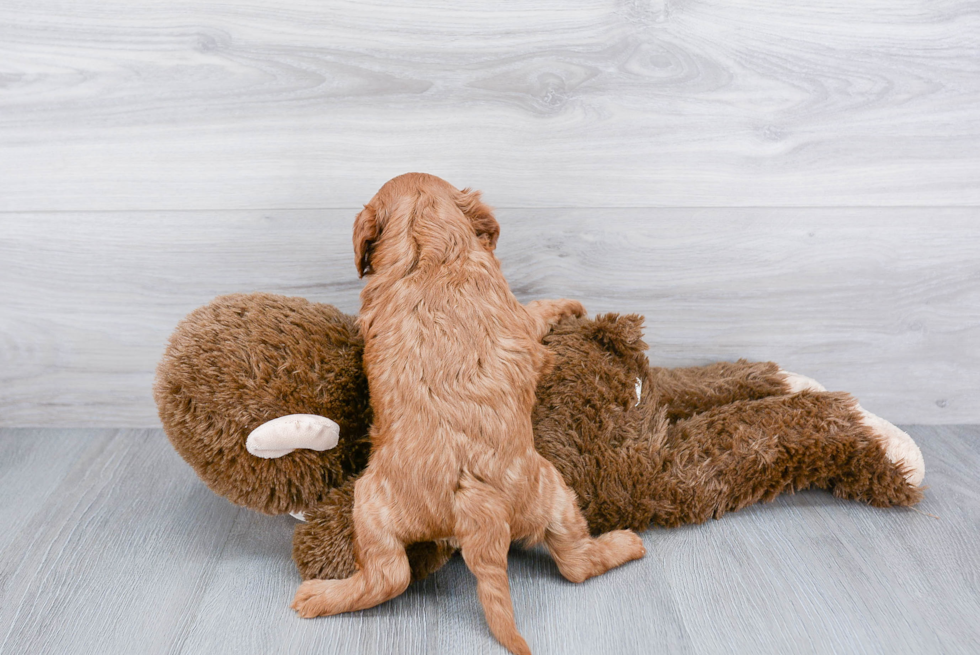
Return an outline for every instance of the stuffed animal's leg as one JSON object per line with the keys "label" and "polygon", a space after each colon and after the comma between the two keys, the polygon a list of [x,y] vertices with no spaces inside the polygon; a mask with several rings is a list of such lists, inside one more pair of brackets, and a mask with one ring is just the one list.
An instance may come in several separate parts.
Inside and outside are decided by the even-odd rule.
{"label": "stuffed animal's leg", "polygon": [[773,362],[751,362],[740,360],[736,362],[721,362],[701,367],[673,368],[649,367],[643,386],[657,391],[660,405],[666,407],[668,419],[672,421],[690,417],[713,408],[744,400],[752,400],[807,391],[825,391],[822,385],[807,377],[783,371]]}
{"label": "stuffed animal's leg", "polygon": [[359,570],[351,577],[340,580],[307,580],[298,589],[292,607],[304,618],[331,615],[373,607],[402,593],[411,582],[411,571],[404,543],[392,530],[390,518],[394,512],[387,504],[387,497],[378,491],[373,478],[368,473],[356,483],[353,513],[354,537],[356,548],[356,558]]}
{"label": "stuffed animal's leg", "polygon": [[814,486],[830,490],[837,496],[864,501],[877,506],[912,505],[921,499],[920,483],[924,471],[921,455],[910,438],[894,426],[864,411],[849,394],[804,391],[799,394],[732,403],[672,424],[662,447],[662,485],[653,501],[653,522],[670,526],[702,521],[793,490]]}

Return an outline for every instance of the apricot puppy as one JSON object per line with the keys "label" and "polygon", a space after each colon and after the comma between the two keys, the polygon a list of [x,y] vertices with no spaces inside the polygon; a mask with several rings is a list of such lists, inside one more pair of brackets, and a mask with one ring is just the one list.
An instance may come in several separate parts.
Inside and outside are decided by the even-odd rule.
{"label": "apricot puppy", "polygon": [[292,607],[304,618],[370,608],[403,592],[411,579],[405,545],[429,540],[453,540],[477,580],[479,597],[492,633],[511,653],[531,653],[515,624],[507,576],[507,553],[512,539],[546,543],[563,576],[577,583],[646,554],[641,539],[631,531],[619,530],[591,539],[574,495],[552,464],[537,453],[533,444],[531,416],[538,378],[550,365],[550,354],[540,342],[552,323],[567,315],[584,315],[582,304],[569,300],[536,301],[522,306],[511,292],[493,252],[499,232],[497,221],[475,192],[460,191],[438,177],[410,173],[388,181],[357,216],[353,229],[358,274],[369,276],[361,295],[360,325],[365,340],[364,361],[374,412],[371,459],[355,486],[353,518],[358,572],[347,580],[309,580],[300,586]]}

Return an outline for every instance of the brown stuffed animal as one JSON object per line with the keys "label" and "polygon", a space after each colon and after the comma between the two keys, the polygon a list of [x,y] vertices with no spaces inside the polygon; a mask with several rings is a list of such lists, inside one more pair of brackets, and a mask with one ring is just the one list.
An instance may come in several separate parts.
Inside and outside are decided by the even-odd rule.
{"label": "brown stuffed animal", "polygon": [[[781,371],[776,364],[740,362],[671,370],[648,365],[639,316],[609,314],[590,319],[565,319],[543,341],[556,354],[554,370],[539,383],[534,421],[536,448],[554,464],[577,495],[592,532],[698,523],[788,491],[814,487],[877,506],[912,505],[920,500],[924,467],[920,451],[906,433],[864,410],[847,393],[829,393],[810,379]],[[361,360],[362,344],[354,319],[330,306],[282,296],[253,294],[224,296],[193,312],[177,327],[157,371],[154,393],[162,423],[173,445],[212,490],[238,504],[269,514],[302,511],[307,522],[296,525],[293,555],[303,578],[347,578],[355,571],[351,517],[354,479],[367,463],[371,410]],[[408,548],[416,580],[436,570],[453,554],[450,549],[426,542]],[[264,453],[250,434],[271,442]]]}

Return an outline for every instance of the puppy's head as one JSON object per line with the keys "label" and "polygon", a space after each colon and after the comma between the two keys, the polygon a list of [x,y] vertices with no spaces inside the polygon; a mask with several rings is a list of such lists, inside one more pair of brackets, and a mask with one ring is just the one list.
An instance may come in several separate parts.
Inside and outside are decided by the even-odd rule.
{"label": "puppy's head", "polygon": [[417,262],[428,255],[437,258],[448,258],[454,251],[475,247],[494,250],[499,234],[499,226],[490,208],[481,202],[479,191],[459,190],[440,178],[423,173],[409,173],[392,179],[383,186],[358,215],[354,222],[353,239],[357,269],[360,277],[403,260]]}

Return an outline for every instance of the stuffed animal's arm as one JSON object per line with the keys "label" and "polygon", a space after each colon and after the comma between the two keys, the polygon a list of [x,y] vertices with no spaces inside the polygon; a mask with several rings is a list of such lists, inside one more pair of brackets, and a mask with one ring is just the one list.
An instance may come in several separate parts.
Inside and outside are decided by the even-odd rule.
{"label": "stuffed animal's arm", "polygon": [[667,407],[668,418],[673,421],[686,418],[722,405],[743,400],[750,400],[795,393],[805,390],[825,391],[824,387],[810,378],[784,371],[777,365],[771,362],[751,362],[740,360],[736,362],[720,362],[706,366],[670,369],[650,366],[647,379],[651,389],[656,389],[661,405]]}
{"label": "stuffed animal's arm", "polygon": [[339,439],[339,425],[326,417],[307,414],[291,414],[263,423],[249,434],[246,441],[246,449],[254,456],[270,459],[284,456],[298,449],[309,449],[319,451],[329,450],[337,446]]}

